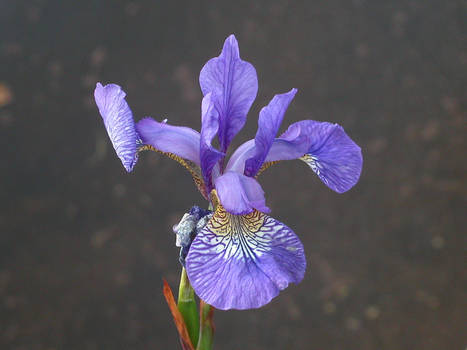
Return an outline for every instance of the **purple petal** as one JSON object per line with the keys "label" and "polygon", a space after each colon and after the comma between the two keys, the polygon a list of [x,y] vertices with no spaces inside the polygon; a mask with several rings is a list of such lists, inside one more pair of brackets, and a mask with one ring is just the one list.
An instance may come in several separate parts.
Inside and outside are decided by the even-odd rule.
{"label": "purple petal", "polygon": [[258,86],[256,71],[254,67],[249,63],[240,59],[238,44],[234,34],[226,39],[220,56],[213,58],[207,62],[200,72],[200,86],[204,96],[211,92],[216,96],[215,102],[216,108],[219,113],[219,130],[218,135],[220,146],[222,152],[226,151],[231,141],[238,132],[245,124],[247,114],[257,94]]}
{"label": "purple petal", "polygon": [[269,212],[270,210],[265,203],[264,192],[259,184],[255,179],[236,172],[229,171],[225,173],[220,177],[216,178],[215,183],[216,190],[220,201],[227,211],[232,214],[241,215],[249,213],[256,209],[262,212]]}
{"label": "purple petal", "polygon": [[180,157],[191,161],[200,166],[200,134],[196,131],[188,127],[174,126],[168,124],[164,122],[158,122],[150,118],[144,118],[137,123],[136,126],[137,131],[141,138],[144,144],[148,144],[160,151],[174,154]]}
{"label": "purple petal", "polygon": [[282,223],[267,215],[256,211],[244,216],[231,215],[224,210],[222,206],[218,206],[215,215],[209,222],[198,234],[192,244],[186,259],[186,267],[189,279],[196,293],[201,299],[219,309],[247,309],[258,308],[268,303],[292,282],[297,284],[303,279],[306,266],[306,261],[302,244],[293,231]]}
{"label": "purple petal", "polygon": [[[300,159],[308,164],[311,168],[328,187],[339,193],[345,192],[356,184],[360,176],[363,161],[360,147],[346,134],[342,127],[336,124],[306,120],[292,124],[280,137],[275,139],[263,163],[285,160]],[[226,171],[244,172],[245,161],[257,151],[253,140],[249,140],[243,144],[236,150],[227,164]]]}
{"label": "purple petal", "polygon": [[126,94],[117,84],[110,84],[103,86],[97,82],[94,94],[95,100],[104,122],[105,127],[115,150],[123,165],[128,172],[131,172],[137,160],[137,144],[138,136],[136,131],[132,113],[125,99]]}
{"label": "purple petal", "polygon": [[[288,130],[281,135],[280,138],[275,138],[263,162],[298,159],[305,154],[308,150],[311,142],[306,129],[301,127],[300,121],[289,126]],[[255,140],[249,140],[238,147],[230,158],[225,171],[233,171],[241,173],[245,172],[245,162],[256,154],[256,149]]]}
{"label": "purple petal", "polygon": [[[308,151],[310,143],[311,143],[306,131],[303,131],[298,123],[296,123],[291,125],[287,131],[279,138],[275,138],[266,157],[263,162],[298,159],[304,155]],[[249,140],[238,147],[230,158],[225,171],[233,171],[243,173],[245,169],[245,161],[254,156],[256,152],[255,140]]]}
{"label": "purple petal", "polygon": [[299,158],[308,164],[311,168],[326,185],[333,190],[339,193],[346,192],[358,182],[361,172],[363,160],[360,147],[347,135],[342,127],[338,125],[324,122],[304,121],[301,123],[307,123],[306,127],[309,131],[312,142],[306,155]]}
{"label": "purple petal", "polygon": [[207,187],[207,193],[210,193],[212,186],[212,181],[211,176],[213,168],[215,165],[225,154],[215,149],[211,143],[218,130],[219,122],[218,117],[218,113],[214,107],[211,97],[211,93],[209,93],[202,99],[202,121],[200,147],[200,156],[201,166],[204,182]]}
{"label": "purple petal", "polygon": [[255,141],[256,140],[252,139],[245,142],[236,149],[230,158],[224,171],[233,171],[244,174],[245,165],[245,161],[251,157],[255,154]]}
{"label": "purple petal", "polygon": [[258,129],[255,138],[255,152],[254,156],[246,160],[244,172],[246,176],[254,177],[261,167],[272,145],[283,119],[285,113],[290,103],[298,90],[293,89],[287,93],[274,96],[270,103],[260,111],[258,123]]}
{"label": "purple petal", "polygon": [[264,162],[298,159],[308,151],[313,140],[313,135],[309,128],[306,128],[308,121],[301,121],[290,125],[288,129],[278,138],[276,138]]}

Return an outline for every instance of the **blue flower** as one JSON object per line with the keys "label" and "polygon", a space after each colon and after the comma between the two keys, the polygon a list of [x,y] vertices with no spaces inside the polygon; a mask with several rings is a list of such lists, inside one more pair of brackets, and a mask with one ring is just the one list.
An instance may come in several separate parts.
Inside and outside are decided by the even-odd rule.
{"label": "blue flower", "polygon": [[[302,244],[294,232],[284,224],[267,215],[270,211],[266,204],[264,193],[257,179],[261,172],[278,161],[298,159],[305,162],[327,187],[339,193],[345,192],[355,185],[359,178],[362,166],[361,150],[338,124],[308,120],[293,123],[281,136],[277,135],[285,113],[298,90],[276,95],[260,112],[256,137],[238,147],[226,163],[225,156],[231,141],[245,124],[247,114],[256,97],[258,86],[256,71],[251,64],[241,59],[236,38],[232,35],[226,39],[221,54],[207,62],[200,72],[200,85],[204,96],[201,107],[201,132],[145,118],[135,124],[130,110],[124,99],[125,93],[116,85],[96,85],[95,98],[109,135],[116,151],[127,171],[131,171],[141,150],[152,149],[175,159],[189,170],[200,192],[216,208],[213,217],[194,239],[186,258],[187,273],[194,290],[201,299],[219,309],[249,309],[264,306],[291,282],[298,283],[303,279],[306,261]],[[212,141],[217,135],[220,149],[213,148]]]}

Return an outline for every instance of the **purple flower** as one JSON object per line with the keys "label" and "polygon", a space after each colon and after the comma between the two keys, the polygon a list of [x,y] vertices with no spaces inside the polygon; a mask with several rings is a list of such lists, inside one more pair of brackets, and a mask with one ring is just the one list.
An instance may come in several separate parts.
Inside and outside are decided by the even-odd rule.
{"label": "purple flower", "polygon": [[[130,172],[137,159],[138,152],[144,149],[151,149],[165,154],[178,161],[190,171],[199,190],[216,208],[213,217],[197,235],[192,243],[186,259],[186,269],[193,288],[201,299],[219,309],[244,309],[257,308],[266,304],[290,283],[298,283],[303,279],[306,263],[303,247],[299,239],[289,227],[267,215],[271,211],[266,205],[264,193],[257,179],[261,172],[277,161],[299,159],[308,164],[326,186],[339,193],[345,192],[355,185],[359,178],[362,166],[361,150],[337,124],[307,120],[294,123],[283,133],[277,136],[283,117],[297,90],[293,89],[286,93],[276,95],[260,112],[256,137],[242,144],[226,162],[225,155],[232,140],[245,124],[247,114],[256,96],[258,87],[256,72],[253,66],[240,58],[238,43],[232,34],[226,40],[220,56],[213,58],[206,63],[200,74],[200,85],[204,96],[201,107],[201,133],[185,127],[174,126],[148,118],[143,119],[135,125],[130,111],[125,101],[123,92],[117,85],[97,86],[95,94],[96,101],[108,132],[117,153],[126,169]],[[219,151],[211,143],[217,135]]]}

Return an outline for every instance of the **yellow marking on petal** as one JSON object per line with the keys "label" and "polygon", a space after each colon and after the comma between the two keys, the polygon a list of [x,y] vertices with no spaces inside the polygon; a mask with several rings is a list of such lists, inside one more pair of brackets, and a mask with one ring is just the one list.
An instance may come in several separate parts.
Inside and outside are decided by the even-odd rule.
{"label": "yellow marking on petal", "polygon": [[222,205],[218,204],[214,215],[207,225],[209,225],[208,229],[217,235],[222,236],[228,235],[234,232],[238,233],[242,233],[245,235],[250,235],[258,232],[263,225],[266,215],[256,210],[246,215],[235,215],[228,213]]}
{"label": "yellow marking on petal", "polygon": [[311,155],[312,154],[306,154],[301,157],[299,159],[307,163],[315,160],[314,159]]}
{"label": "yellow marking on petal", "polygon": [[218,197],[217,192],[215,189],[213,189],[210,194],[210,197],[212,205],[214,209],[215,210],[218,206],[220,203],[220,201]]}
{"label": "yellow marking on petal", "polygon": [[280,161],[269,161],[271,162],[267,162],[263,163],[263,164],[257,173],[255,177],[256,178],[264,171],[270,167],[271,166],[279,162]]}
{"label": "yellow marking on petal", "polygon": [[[319,167],[316,164],[316,158],[314,157],[310,154],[304,154],[303,156],[298,158],[306,163],[314,170]],[[264,171],[273,165],[280,162],[281,161],[271,161],[269,162],[265,162],[261,167],[255,177],[256,178]]]}
{"label": "yellow marking on petal", "polygon": [[[303,161],[319,176],[321,171],[323,168],[323,166],[319,163],[317,158],[312,155],[308,153],[301,157],[299,159]],[[327,185],[327,179],[324,178],[323,180]]]}
{"label": "yellow marking on petal", "polygon": [[165,152],[161,151],[150,145],[143,145],[138,148],[138,152],[149,150],[157,152],[162,154],[176,161],[187,169],[190,173],[196,186],[204,198],[208,200],[208,198],[200,167],[192,161],[185,159],[174,154],[169,152]]}

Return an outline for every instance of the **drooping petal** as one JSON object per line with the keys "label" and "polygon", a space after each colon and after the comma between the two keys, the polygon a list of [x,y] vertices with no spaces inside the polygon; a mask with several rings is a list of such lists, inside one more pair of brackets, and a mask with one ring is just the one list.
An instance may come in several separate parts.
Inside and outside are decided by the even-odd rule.
{"label": "drooping petal", "polygon": [[220,56],[210,59],[201,70],[199,79],[202,92],[204,96],[211,92],[215,95],[215,105],[219,115],[219,128],[218,135],[221,151],[225,153],[231,141],[238,132],[245,124],[247,114],[256,96],[258,88],[258,82],[255,68],[249,63],[240,59],[238,43],[234,35],[230,35],[225,42]]}
{"label": "drooping petal", "polygon": [[265,201],[264,192],[259,184],[255,179],[236,172],[229,171],[215,179],[215,185],[219,199],[222,204],[228,212],[237,215],[241,215],[249,213],[256,209],[262,212],[270,213],[270,209],[266,206]]}
{"label": "drooping petal", "polygon": [[290,103],[298,90],[293,89],[287,93],[276,95],[267,106],[263,108],[260,112],[258,123],[258,129],[255,138],[255,154],[250,158],[246,160],[244,172],[246,176],[254,177],[261,167],[272,145],[283,119],[285,113]]}
{"label": "drooping petal", "polygon": [[[342,127],[337,124],[307,120],[292,124],[280,137],[275,139],[268,153],[258,174],[265,168],[274,163],[283,160],[299,159],[307,163],[311,168],[328,187],[339,193],[345,192],[351,188],[357,183],[360,176],[363,161],[360,147],[347,135]],[[245,167],[245,161],[255,153],[255,143],[251,140],[241,145],[234,153],[228,163],[226,169],[228,171],[243,172]]]}
{"label": "drooping petal", "polygon": [[239,216],[230,214],[219,204],[214,216],[198,234],[192,244],[186,260],[186,267],[189,279],[196,293],[201,299],[219,309],[247,309],[258,308],[268,303],[292,282],[297,284],[303,279],[306,266],[306,261],[302,243],[292,230],[284,224],[265,214],[255,211],[247,215]]}
{"label": "drooping petal", "polygon": [[358,182],[361,172],[363,160],[360,147],[347,135],[342,127],[336,124],[311,121],[307,121],[307,128],[309,128],[311,137],[313,141],[307,153],[300,159],[307,163],[310,167],[327,186],[338,193],[346,192]]}
{"label": "drooping petal", "polygon": [[209,199],[207,188],[203,180],[203,176],[200,166],[200,158],[199,154],[200,146],[200,134],[192,129],[186,127],[172,126],[164,122],[158,122],[150,118],[145,118],[137,123],[136,128],[141,138],[143,145],[138,148],[138,151],[151,150],[159,152],[178,162],[189,171],[198,189],[205,199]]}
{"label": "drooping petal", "polygon": [[[361,172],[362,164],[362,156],[360,147],[348,136],[340,125],[326,122],[319,122],[311,120],[305,120],[292,124],[289,128],[279,139],[271,149],[266,159],[266,162],[298,158],[307,163],[310,167],[327,186],[338,193],[342,193],[347,191],[357,183]],[[305,149],[307,150],[303,156],[298,156]]]}
{"label": "drooping petal", "polygon": [[200,134],[196,131],[188,127],[174,126],[168,124],[164,122],[158,122],[150,118],[145,118],[136,123],[136,129],[144,144],[149,144],[159,151],[174,154],[180,157],[191,161],[199,166],[200,164]]}
{"label": "drooping petal", "polygon": [[207,187],[208,194],[212,188],[212,180],[211,176],[213,168],[215,165],[225,154],[219,151],[212,146],[212,140],[218,131],[219,123],[219,115],[211,98],[212,93],[208,93],[202,100],[202,121],[200,145],[200,162],[204,181]]}
{"label": "drooping petal", "polygon": [[128,172],[131,172],[137,160],[137,144],[138,136],[136,131],[132,113],[125,99],[126,93],[117,84],[109,84],[104,86],[100,83],[97,83],[94,93],[95,101],[97,105],[104,122],[105,127],[115,150],[123,165]]}

